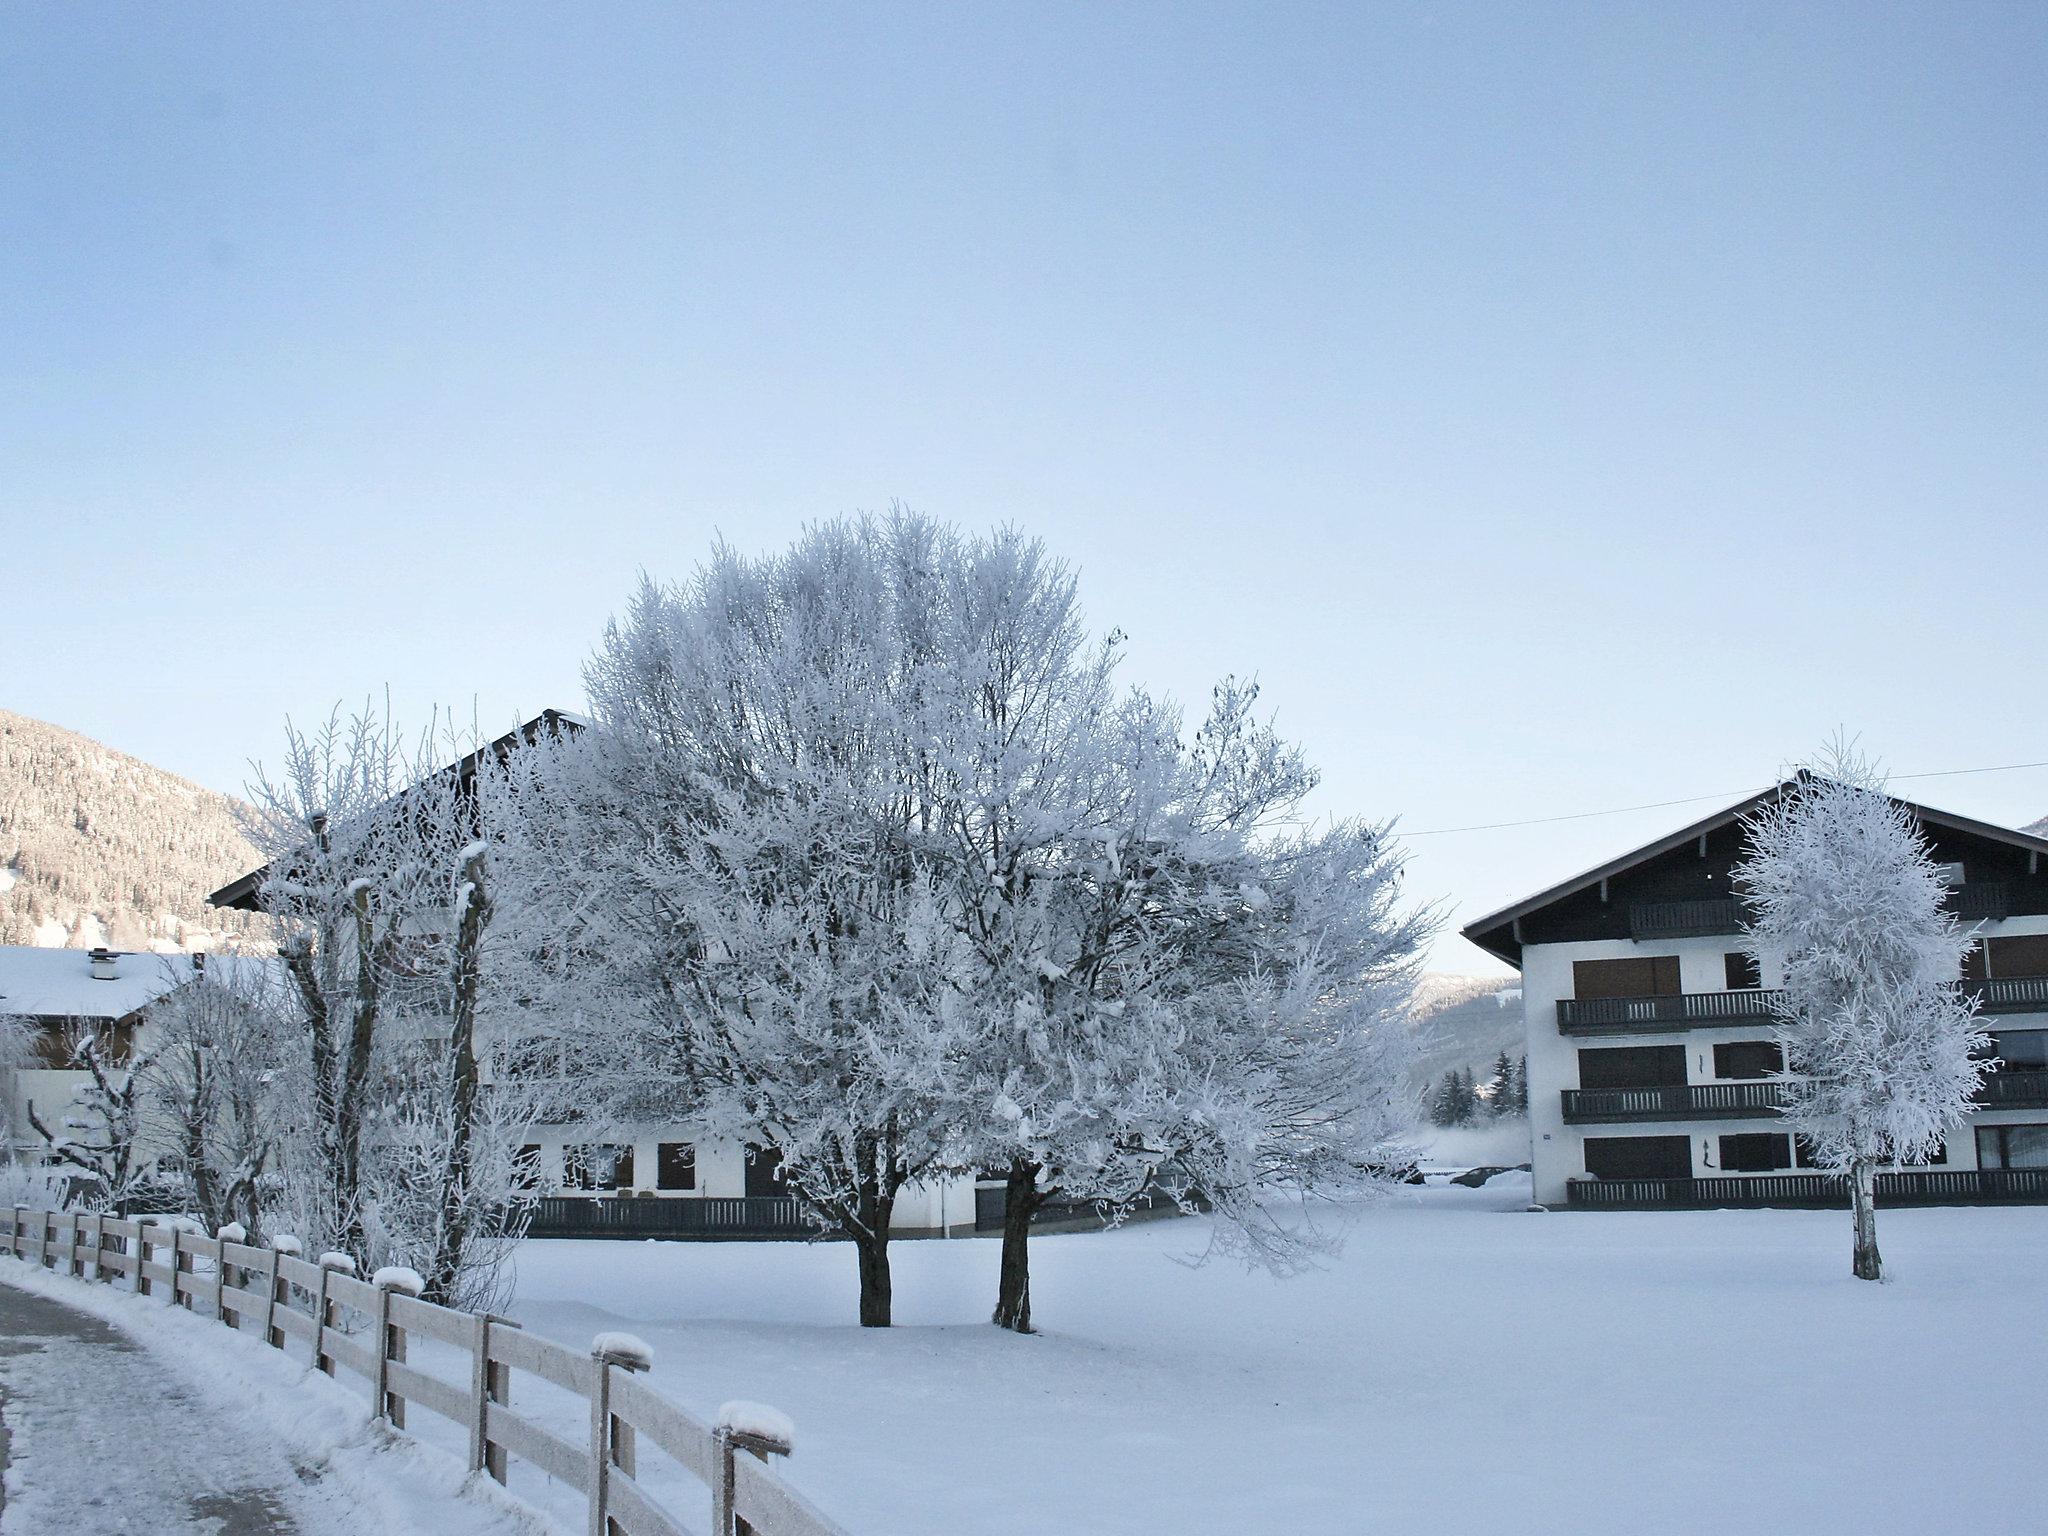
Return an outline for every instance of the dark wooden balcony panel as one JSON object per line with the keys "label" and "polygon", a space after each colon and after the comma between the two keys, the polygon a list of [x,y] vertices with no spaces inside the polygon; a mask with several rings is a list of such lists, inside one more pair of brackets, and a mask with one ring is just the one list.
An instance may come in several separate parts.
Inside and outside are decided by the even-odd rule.
{"label": "dark wooden balcony panel", "polygon": [[2016,1070],[1998,1072],[1988,1075],[1980,1084],[1975,1103],[1982,1108],[2048,1108],[2048,1072]]}
{"label": "dark wooden balcony panel", "polygon": [[1778,1114],[1785,1102],[1784,1085],[1769,1080],[1632,1088],[1562,1089],[1564,1122],[1577,1124],[1705,1118],[1746,1118]]}
{"label": "dark wooden balcony panel", "polygon": [[1556,1003],[1559,1032],[1569,1035],[1621,1034],[1679,1031],[1700,1027],[1770,1023],[1772,1019],[1771,1000],[1777,993],[1765,990],[1740,990],[1626,998],[1561,999]]}
{"label": "dark wooden balcony panel", "polygon": [[[1846,1208],[1850,1202],[1845,1180],[1822,1174],[1770,1174],[1689,1179],[1575,1179],[1567,1182],[1567,1203],[1572,1207],[1616,1209],[1688,1209],[1737,1207]],[[1879,1206],[1969,1204],[2048,1203],[2048,1169],[2022,1169],[1888,1172],[1877,1174],[1875,1194]]]}
{"label": "dark wooden balcony panel", "polygon": [[537,1238],[811,1238],[821,1231],[796,1198],[785,1196],[716,1197],[686,1196],[654,1197],[560,1195],[544,1197],[535,1202],[527,1236]]}
{"label": "dark wooden balcony panel", "polygon": [[1951,889],[1945,904],[1958,918],[1968,921],[2001,920],[2010,915],[2013,907],[2012,888],[2008,882],[1973,882]]}
{"label": "dark wooden balcony panel", "polygon": [[1744,903],[1732,898],[1631,903],[1628,910],[1630,937],[1640,940],[1707,936],[1739,933],[1744,925]]}

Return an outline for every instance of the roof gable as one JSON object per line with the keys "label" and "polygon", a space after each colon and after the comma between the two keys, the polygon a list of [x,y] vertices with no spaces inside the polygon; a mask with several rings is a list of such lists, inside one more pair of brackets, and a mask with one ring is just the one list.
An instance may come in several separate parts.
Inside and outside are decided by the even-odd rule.
{"label": "roof gable", "polygon": [[[1794,780],[1784,780],[1655,840],[1467,924],[1460,932],[1484,950],[1516,966],[1520,963],[1522,925],[1554,912],[1590,891],[1604,891],[1610,882],[1647,878],[1655,863],[1692,843],[1703,857],[1716,845],[1724,846],[1745,815],[1779,796]],[[2041,854],[2048,854],[2048,836],[2006,828],[1892,797],[1934,835],[1949,833],[1961,839],[1986,841],[2027,855],[2030,873]],[[1733,894],[1706,881],[1697,890],[1684,893],[1696,899],[1713,899]]]}

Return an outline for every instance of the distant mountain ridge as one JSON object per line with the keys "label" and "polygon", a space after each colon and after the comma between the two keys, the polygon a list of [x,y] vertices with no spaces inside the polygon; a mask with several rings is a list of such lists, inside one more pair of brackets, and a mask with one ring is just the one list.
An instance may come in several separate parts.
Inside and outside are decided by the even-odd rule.
{"label": "distant mountain ridge", "polygon": [[59,727],[0,709],[0,944],[172,951],[212,950],[232,940],[260,942],[264,929],[260,916],[209,908],[206,895],[262,862],[239,828],[237,801]]}
{"label": "distant mountain ridge", "polygon": [[1411,1075],[1416,1087],[1427,1087],[1452,1068],[1474,1071],[1484,1078],[1502,1049],[1518,1060],[1525,1051],[1521,981],[1517,975],[1479,976],[1430,972],[1420,977],[1411,1014],[1421,1041]]}

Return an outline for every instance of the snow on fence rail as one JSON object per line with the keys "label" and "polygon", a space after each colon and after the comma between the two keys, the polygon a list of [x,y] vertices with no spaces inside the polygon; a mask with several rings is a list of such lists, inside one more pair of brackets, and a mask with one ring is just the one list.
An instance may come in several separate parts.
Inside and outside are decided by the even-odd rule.
{"label": "snow on fence rail", "polygon": [[[382,1270],[365,1283],[346,1255],[328,1254],[310,1264],[282,1236],[268,1249],[205,1234],[193,1223],[17,1208],[7,1217],[6,1251],[27,1262],[105,1284],[126,1276],[136,1293],[214,1315],[235,1331],[253,1330],[270,1346],[284,1351],[288,1338],[305,1342],[312,1365],[331,1376],[344,1367],[369,1383],[373,1414],[403,1431],[410,1407],[439,1414],[467,1432],[469,1466],[505,1483],[508,1457],[517,1457],[588,1497],[589,1536],[687,1536],[691,1529],[654,1498],[635,1476],[642,1442],[661,1451],[708,1488],[714,1536],[844,1536],[843,1531],[780,1481],[766,1459],[792,1451],[786,1419],[750,1404],[733,1404],[708,1426],[637,1378],[651,1364],[646,1345],[623,1334],[600,1334],[586,1354],[526,1333],[508,1318],[457,1311],[418,1299],[412,1271]],[[513,1410],[513,1372],[529,1373],[589,1403],[589,1439],[575,1444]],[[466,1351],[470,1369],[465,1389],[409,1365],[408,1341],[416,1336]]]}

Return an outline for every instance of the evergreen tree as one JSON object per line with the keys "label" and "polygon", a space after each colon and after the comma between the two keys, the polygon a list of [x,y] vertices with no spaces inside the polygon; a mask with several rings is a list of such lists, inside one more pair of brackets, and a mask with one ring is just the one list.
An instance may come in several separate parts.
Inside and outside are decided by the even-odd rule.
{"label": "evergreen tree", "polygon": [[1498,1053],[1488,1085],[1487,1111],[1492,1118],[1499,1118],[1514,1114],[1515,1075],[1514,1062],[1504,1048]]}

